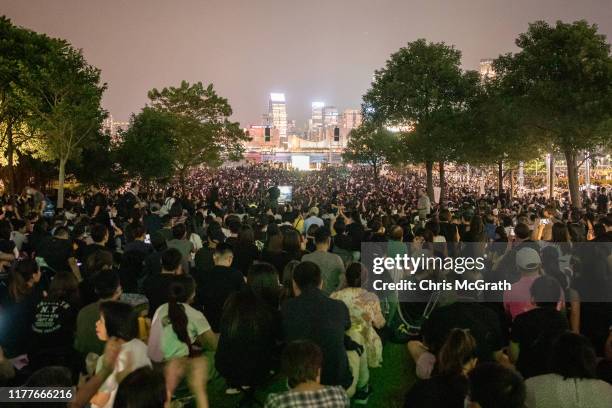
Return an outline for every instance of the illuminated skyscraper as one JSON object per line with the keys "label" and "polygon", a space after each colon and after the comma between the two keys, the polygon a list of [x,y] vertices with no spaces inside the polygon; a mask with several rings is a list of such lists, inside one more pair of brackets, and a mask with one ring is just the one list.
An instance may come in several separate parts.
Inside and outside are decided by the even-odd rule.
{"label": "illuminated skyscraper", "polygon": [[482,59],[480,62],[479,67],[479,71],[482,79],[489,78],[493,78],[497,75],[496,74],[493,67],[493,60],[491,59]]}
{"label": "illuminated skyscraper", "polygon": [[339,121],[339,117],[338,110],[336,107],[332,106],[325,106],[323,110],[324,119],[323,117],[323,119],[325,128],[326,127],[334,127],[338,125]]}
{"label": "illuminated skyscraper", "polygon": [[285,148],[287,147],[287,121],[286,102],[284,93],[270,93],[269,110],[269,114],[272,120],[272,125],[279,130],[280,142],[281,146]]}
{"label": "illuminated skyscraper", "polygon": [[322,126],[323,124],[323,110],[325,106],[325,102],[312,102],[312,106],[311,125],[312,128],[318,128]]}
{"label": "illuminated skyscraper", "polygon": [[342,115],[342,128],[350,130],[356,128],[360,126],[362,122],[362,113],[360,109],[345,109]]}

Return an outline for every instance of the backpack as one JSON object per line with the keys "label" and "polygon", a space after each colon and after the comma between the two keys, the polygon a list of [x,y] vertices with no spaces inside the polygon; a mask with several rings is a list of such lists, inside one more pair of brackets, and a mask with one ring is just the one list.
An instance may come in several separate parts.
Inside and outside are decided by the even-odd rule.
{"label": "backpack", "polygon": [[418,339],[421,334],[421,328],[436,307],[440,299],[441,291],[433,291],[430,296],[422,311],[418,310],[421,303],[411,302],[399,302],[396,294],[381,301],[381,308],[387,321],[387,327],[389,339],[395,343],[406,343],[410,340]]}

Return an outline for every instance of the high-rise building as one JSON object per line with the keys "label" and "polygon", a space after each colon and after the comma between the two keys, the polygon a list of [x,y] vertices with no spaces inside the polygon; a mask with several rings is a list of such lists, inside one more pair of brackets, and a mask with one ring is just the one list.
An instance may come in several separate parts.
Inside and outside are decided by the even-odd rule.
{"label": "high-rise building", "polygon": [[269,114],[272,120],[273,126],[279,129],[280,141],[282,147],[285,148],[287,147],[287,121],[286,102],[284,93],[270,93],[269,110]]}
{"label": "high-rise building", "polygon": [[333,127],[338,125],[339,121],[339,115],[338,110],[336,107],[332,106],[325,106],[323,110],[323,114],[324,118],[323,117],[324,126],[327,127]]}
{"label": "high-rise building", "polygon": [[342,128],[350,130],[356,128],[360,126],[362,122],[362,113],[360,109],[347,109],[343,111],[342,118]]}
{"label": "high-rise building", "polygon": [[102,130],[109,133],[111,140],[111,144],[119,144],[121,141],[121,131],[127,130],[129,126],[129,122],[115,121],[112,115],[110,113],[107,118],[103,122],[102,126]]}
{"label": "high-rise building", "polygon": [[311,120],[310,125],[311,129],[318,128],[322,126],[323,126],[323,110],[325,106],[325,102],[312,102],[311,107],[312,105],[312,109]]}
{"label": "high-rise building", "polygon": [[493,60],[491,59],[482,59],[481,61],[480,59],[479,70],[482,79],[489,78],[493,78],[497,75],[496,74],[493,67]]}

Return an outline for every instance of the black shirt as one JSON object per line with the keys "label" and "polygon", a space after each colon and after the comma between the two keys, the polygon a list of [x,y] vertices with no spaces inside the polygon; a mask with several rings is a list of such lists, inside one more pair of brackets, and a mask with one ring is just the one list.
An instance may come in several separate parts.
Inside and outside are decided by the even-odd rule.
{"label": "black shirt", "polygon": [[36,306],[34,320],[32,324],[32,344],[30,354],[37,355],[48,353],[69,353],[72,349],[77,313],[76,309],[67,302],[62,300],[56,300],[42,299]]}
{"label": "black shirt", "polygon": [[406,397],[404,407],[409,408],[417,407],[420,408],[463,408],[466,395],[468,391],[468,380],[463,376],[435,376],[427,380],[419,381],[411,388]]}
{"label": "black shirt", "polygon": [[74,256],[71,241],[67,239],[61,239],[54,237],[49,237],[43,241],[40,246],[38,256],[42,257],[51,268],[56,271],[70,271],[70,267],[68,263],[68,259]]}
{"label": "black shirt", "polygon": [[428,319],[423,323],[422,332],[424,341],[433,353],[437,353],[445,341],[452,328],[469,329],[476,340],[477,346],[476,353],[480,361],[489,361],[493,359],[493,352],[502,349],[502,341],[501,324],[497,315],[489,308],[474,302],[457,302],[452,304],[440,307],[434,310]]}
{"label": "black shirt", "polygon": [[352,384],[352,375],[350,371],[344,340],[345,332],[351,325],[348,309],[343,302],[329,298],[320,290],[316,288],[310,288],[302,292],[300,296],[287,300],[281,310],[285,340],[289,342],[297,340],[310,340],[319,345],[323,354],[323,364],[321,374],[321,384],[328,385],[339,385],[347,389]]}
{"label": "black shirt", "polygon": [[513,342],[518,343],[520,348],[519,355],[516,366],[525,379],[526,378],[548,373],[548,360],[552,346],[556,338],[568,330],[568,323],[566,317],[560,312],[553,308],[544,308],[538,307],[527,312],[519,314],[515,319],[512,326],[511,338]]}
{"label": "black shirt", "polygon": [[223,306],[230,294],[239,291],[245,284],[244,278],[241,272],[234,268],[216,265],[212,270],[203,272],[196,277],[197,287],[196,295],[198,304],[202,306],[203,312],[215,333],[219,333],[219,325]]}

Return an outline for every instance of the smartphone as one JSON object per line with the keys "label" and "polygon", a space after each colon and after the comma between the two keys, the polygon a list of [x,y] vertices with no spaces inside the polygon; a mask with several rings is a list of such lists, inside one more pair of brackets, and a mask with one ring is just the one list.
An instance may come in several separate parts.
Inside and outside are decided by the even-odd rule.
{"label": "smartphone", "polygon": [[146,234],[145,237],[145,238],[144,242],[148,244],[150,244],[151,243],[150,234]]}

